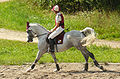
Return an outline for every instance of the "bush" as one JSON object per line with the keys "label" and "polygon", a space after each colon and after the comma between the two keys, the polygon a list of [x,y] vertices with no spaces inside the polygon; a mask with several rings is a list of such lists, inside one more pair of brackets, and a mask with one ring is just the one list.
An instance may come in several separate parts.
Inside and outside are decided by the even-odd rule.
{"label": "bush", "polygon": [[68,13],[72,13],[78,11],[87,11],[96,10],[96,9],[100,11],[104,10],[105,11],[109,11],[120,10],[120,3],[119,5],[120,1],[116,0],[27,0],[27,2],[32,3],[32,5],[40,7],[44,9],[52,8],[52,7],[57,4],[63,9],[61,10]]}

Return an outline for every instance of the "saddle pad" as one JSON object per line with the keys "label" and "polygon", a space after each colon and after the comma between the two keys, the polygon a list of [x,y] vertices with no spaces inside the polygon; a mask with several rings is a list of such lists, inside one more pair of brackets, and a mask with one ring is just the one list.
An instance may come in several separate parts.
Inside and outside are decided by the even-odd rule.
{"label": "saddle pad", "polygon": [[64,31],[58,35],[55,39],[56,39],[56,43],[59,44],[63,44],[63,40],[65,32]]}

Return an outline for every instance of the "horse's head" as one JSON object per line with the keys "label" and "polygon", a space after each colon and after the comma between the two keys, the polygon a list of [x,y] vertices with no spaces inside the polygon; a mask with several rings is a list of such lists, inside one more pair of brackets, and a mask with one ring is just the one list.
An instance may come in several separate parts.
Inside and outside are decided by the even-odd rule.
{"label": "horse's head", "polygon": [[27,28],[26,26],[28,37],[27,43],[28,42],[33,42],[33,38],[35,37],[44,36],[42,35],[47,35],[48,33],[48,31],[43,27],[39,25],[41,24],[35,23],[30,23],[30,25],[28,21],[27,24]]}
{"label": "horse's head", "polygon": [[27,30],[28,37],[27,35],[28,39],[27,42],[33,42],[34,35],[33,34],[31,30]]}
{"label": "horse's head", "polygon": [[27,22],[27,24],[26,31],[28,35],[27,38],[28,38],[27,42],[33,42],[33,38],[34,38],[36,34],[32,29],[29,24],[29,22]]}

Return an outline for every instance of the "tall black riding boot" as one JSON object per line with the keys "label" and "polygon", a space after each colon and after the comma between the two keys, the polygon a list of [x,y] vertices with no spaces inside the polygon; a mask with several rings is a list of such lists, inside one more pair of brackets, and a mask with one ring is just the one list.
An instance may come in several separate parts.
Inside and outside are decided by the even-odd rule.
{"label": "tall black riding boot", "polygon": [[49,39],[50,48],[50,52],[54,52],[54,39]]}

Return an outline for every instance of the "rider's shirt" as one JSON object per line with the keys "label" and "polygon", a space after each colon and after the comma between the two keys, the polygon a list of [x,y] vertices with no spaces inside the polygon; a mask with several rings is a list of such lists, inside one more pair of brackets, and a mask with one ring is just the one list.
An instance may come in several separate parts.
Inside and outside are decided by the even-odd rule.
{"label": "rider's shirt", "polygon": [[[52,32],[48,38],[49,40],[50,38],[53,39],[62,32],[64,31],[64,18],[62,14],[61,13],[57,13],[56,17],[55,18],[55,25],[57,25],[57,23],[60,23],[59,27],[53,32]],[[55,28],[55,27],[54,26],[54,28]]]}
{"label": "rider's shirt", "polygon": [[60,22],[60,23],[59,27],[60,25],[64,30],[64,18],[62,14],[61,13],[57,13],[55,20],[55,25]]}

